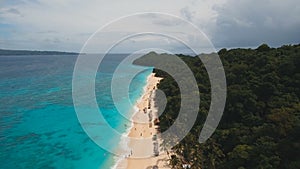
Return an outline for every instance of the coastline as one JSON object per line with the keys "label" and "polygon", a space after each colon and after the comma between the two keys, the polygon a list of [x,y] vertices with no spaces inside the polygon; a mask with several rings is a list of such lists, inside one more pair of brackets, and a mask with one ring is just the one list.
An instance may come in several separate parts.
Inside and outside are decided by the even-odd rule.
{"label": "coastline", "polygon": [[[159,137],[159,134],[157,130],[157,125],[155,125],[158,110],[154,105],[155,92],[157,88],[157,85],[162,78],[156,77],[154,73],[151,73],[147,78],[147,82],[144,88],[144,92],[140,98],[137,101],[134,109],[136,110],[133,114],[131,118],[132,123],[127,134],[127,136],[134,139],[130,140],[127,144],[126,148],[129,152],[129,155],[126,157],[118,159],[116,165],[112,168],[123,169],[134,169],[149,168],[157,165],[161,169],[169,169],[168,162],[168,155],[160,150],[159,145],[162,141]],[[154,155],[154,149],[157,150],[156,153],[160,155],[157,156]],[[137,139],[144,139],[143,142],[139,141],[134,141]],[[154,148],[156,146],[153,144],[157,144],[156,148]],[[146,158],[140,158],[142,157],[148,157]]]}

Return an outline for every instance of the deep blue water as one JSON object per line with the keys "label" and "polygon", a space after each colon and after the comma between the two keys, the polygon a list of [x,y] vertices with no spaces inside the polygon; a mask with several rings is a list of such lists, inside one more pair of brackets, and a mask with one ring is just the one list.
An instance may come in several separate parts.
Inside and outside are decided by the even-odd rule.
{"label": "deep blue water", "polygon": [[[72,75],[77,56],[72,56],[62,55],[60,56],[0,56],[0,164],[0,168],[10,169],[23,168],[41,168],[45,169],[50,168],[83,169],[110,168],[115,162],[115,157],[98,146],[86,135],[78,121],[74,108],[72,100]],[[98,104],[105,118],[111,126],[121,132],[125,132],[129,122],[120,115],[113,104],[110,91],[110,82],[112,75],[114,69],[124,55],[109,55],[98,71],[96,82],[96,94]],[[147,70],[137,75],[133,80],[130,87],[130,97],[133,103],[139,98],[146,82],[146,77],[152,72],[152,68],[148,68]],[[116,137],[106,143],[113,147],[117,147],[120,140]],[[128,105],[123,105],[122,109],[130,114],[133,108]],[[101,138],[109,137],[110,133],[104,131],[100,133]],[[127,64],[128,69],[138,69],[138,66]],[[126,70],[119,78],[126,78]]]}

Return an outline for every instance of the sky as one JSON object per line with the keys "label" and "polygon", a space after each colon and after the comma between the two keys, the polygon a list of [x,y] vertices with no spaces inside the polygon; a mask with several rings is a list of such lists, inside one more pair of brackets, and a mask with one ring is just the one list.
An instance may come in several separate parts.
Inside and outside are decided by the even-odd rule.
{"label": "sky", "polygon": [[[87,52],[105,52],[118,40],[140,31],[151,31],[173,35],[195,47],[201,43],[203,48],[209,44],[217,49],[224,48],[240,48],[256,47],[263,43],[276,47],[286,44],[300,44],[300,0],[294,0],[213,0],[153,0],[149,1],[141,0],[91,0],[87,1],[77,0],[0,0],[0,48],[7,49],[48,50],[73,51],[78,52],[82,50],[89,40],[94,43],[88,43]],[[142,36],[128,38],[112,51],[117,52],[131,52],[147,48],[161,48],[174,53],[182,53],[186,50],[184,46],[173,38],[147,34]],[[192,24],[203,33],[202,38],[207,38],[203,42],[197,38],[197,32],[189,28]],[[137,17],[135,15],[149,12],[162,13],[161,17],[149,14]]]}

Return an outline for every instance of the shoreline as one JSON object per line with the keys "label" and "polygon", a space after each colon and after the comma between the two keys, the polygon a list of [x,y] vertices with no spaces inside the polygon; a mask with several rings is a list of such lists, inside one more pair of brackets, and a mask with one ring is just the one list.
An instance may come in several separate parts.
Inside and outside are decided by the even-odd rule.
{"label": "shoreline", "polygon": [[[126,151],[127,149],[129,153],[128,157],[119,158],[113,168],[122,169],[136,169],[147,168],[157,166],[161,169],[170,169],[167,162],[168,156],[160,150],[159,145],[162,141],[158,136],[160,136],[156,128],[155,121],[158,111],[154,104],[155,93],[157,88],[157,85],[162,78],[156,77],[154,73],[151,73],[147,78],[147,82],[144,87],[144,91],[141,97],[137,101],[134,107],[134,112],[131,118],[131,125],[128,129],[127,136],[133,139],[127,143]],[[157,156],[153,155],[156,153],[160,154]],[[143,141],[141,142],[141,138]],[[156,146],[153,144],[157,144]],[[145,157],[147,158],[140,158]]]}

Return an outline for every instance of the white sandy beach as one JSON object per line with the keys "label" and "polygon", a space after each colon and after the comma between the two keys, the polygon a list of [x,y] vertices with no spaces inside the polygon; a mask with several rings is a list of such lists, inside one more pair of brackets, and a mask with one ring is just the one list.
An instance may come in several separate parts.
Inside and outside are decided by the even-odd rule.
{"label": "white sandy beach", "polygon": [[[144,93],[135,106],[139,109],[132,117],[132,127],[128,134],[129,137],[134,138],[128,144],[128,148],[130,151],[130,157],[125,158],[118,163],[116,168],[121,169],[152,169],[154,165],[161,169],[171,169],[168,165],[168,158],[167,154],[161,151],[159,147],[161,140],[159,137],[155,140],[156,139],[152,140],[153,137],[158,136],[157,127],[159,127],[155,125],[155,120],[157,117],[157,108],[154,107],[154,103],[155,91],[157,89],[157,85],[162,78],[155,77],[153,73],[148,76],[146,85]],[[153,154],[155,149],[154,146],[155,142],[159,144],[156,149],[159,153],[158,157]],[[145,139],[142,141],[137,141],[134,139]],[[142,157],[148,157],[146,158],[140,158]]]}

